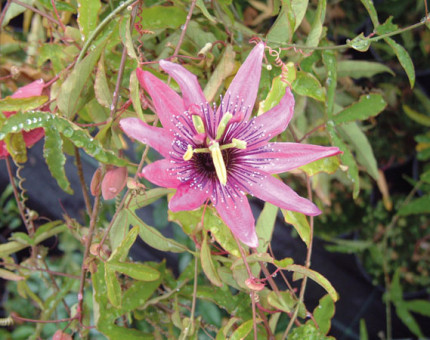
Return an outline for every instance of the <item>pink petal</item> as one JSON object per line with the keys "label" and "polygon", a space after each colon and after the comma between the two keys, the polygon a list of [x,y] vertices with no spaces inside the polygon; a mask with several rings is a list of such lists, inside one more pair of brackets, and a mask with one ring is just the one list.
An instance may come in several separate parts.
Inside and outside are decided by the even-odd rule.
{"label": "pink petal", "polygon": [[36,129],[26,132],[24,130],[23,135],[24,141],[27,147],[31,147],[32,146],[37,142],[44,137],[44,129],[42,128],[36,128]]}
{"label": "pink petal", "polygon": [[243,102],[243,106],[245,110],[249,108],[246,113],[245,120],[247,120],[251,114],[257,95],[261,73],[262,60],[264,53],[265,46],[262,42],[255,46],[246,59],[235,76],[228,89],[225,95],[225,98],[230,98],[230,102],[235,102],[236,98]]}
{"label": "pink petal", "polygon": [[[285,95],[282,98],[278,105],[277,105],[268,111],[259,116],[256,117],[254,121],[256,126],[264,130],[269,140],[285,130],[289,123],[294,113],[294,105],[295,103],[293,93],[292,95],[291,90],[287,86]],[[255,147],[261,145],[261,143],[252,146]]]}
{"label": "pink petal", "polygon": [[189,183],[184,183],[179,185],[175,194],[172,198],[169,203],[169,209],[174,212],[188,210],[193,210],[199,208],[207,199],[209,195],[206,191],[195,187],[190,187]]}
{"label": "pink petal", "polygon": [[103,179],[101,187],[102,191],[102,195],[105,200],[109,200],[115,198],[121,191],[125,187],[127,179],[127,167],[121,167],[119,168],[115,168],[108,170]]}
{"label": "pink petal", "polygon": [[149,72],[140,69],[136,69],[137,78],[144,89],[148,92],[152,99],[158,116],[163,126],[168,129],[172,129],[176,126],[172,122],[173,115],[182,115],[185,110],[182,98],[173,90],[169,86]]}
{"label": "pink petal", "polygon": [[0,159],[4,159],[9,155],[9,151],[8,153],[7,148],[5,142],[1,141],[0,142]]}
{"label": "pink petal", "polygon": [[159,160],[152,163],[144,167],[142,173],[143,177],[144,177],[152,183],[162,187],[172,188],[176,188],[182,183],[177,179],[177,175],[172,171],[172,162],[168,159],[162,159],[164,160]]}
{"label": "pink petal", "polygon": [[173,77],[178,84],[180,86],[185,107],[186,110],[193,104],[201,105],[202,103],[206,103],[206,99],[195,75],[190,72],[180,65],[165,60],[161,60],[159,64],[160,64],[161,68],[167,72],[171,77]]}
{"label": "pink petal", "polygon": [[230,197],[225,196],[225,200],[219,200],[215,206],[220,216],[236,237],[242,242],[248,246],[254,248],[258,247],[258,238],[255,229],[255,221],[250,206],[246,197],[236,197],[234,200]]}
{"label": "pink petal", "polygon": [[257,159],[272,158],[273,160],[268,164],[261,167],[264,171],[273,174],[282,173],[299,167],[310,163],[319,159],[336,155],[342,152],[336,147],[328,147],[315,145],[295,143],[269,143],[267,146],[275,152],[265,152],[244,157],[244,159]]}
{"label": "pink petal", "polygon": [[302,213],[311,216],[319,215],[321,212],[316,205],[307,199],[300,196],[288,186],[281,181],[268,174],[260,183],[259,183],[250,187],[250,191],[249,193],[263,200],[273,204],[281,208]]}
{"label": "pink petal", "polygon": [[23,98],[36,96],[40,96],[42,93],[43,89],[45,85],[43,79],[39,79],[25,86],[20,88],[10,97],[15,98]]}
{"label": "pink petal", "polygon": [[169,157],[169,153],[172,149],[171,145],[172,145],[174,137],[167,129],[154,127],[148,125],[144,122],[137,118],[125,118],[120,121],[120,126],[126,134],[130,137],[139,141],[144,144],[147,144],[156,150],[165,157]]}

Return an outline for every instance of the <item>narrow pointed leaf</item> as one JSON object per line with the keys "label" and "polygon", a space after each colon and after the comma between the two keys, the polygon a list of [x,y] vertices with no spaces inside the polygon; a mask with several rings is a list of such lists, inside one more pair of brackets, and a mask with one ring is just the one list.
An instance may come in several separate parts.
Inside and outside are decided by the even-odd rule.
{"label": "narrow pointed leaf", "polygon": [[112,95],[107,80],[103,57],[99,59],[95,80],[94,90],[95,92],[95,96],[99,104],[107,108],[110,108],[112,101]]}
{"label": "narrow pointed leaf", "polygon": [[415,80],[415,71],[412,59],[411,58],[405,48],[396,42],[392,39],[388,37],[384,39],[391,48],[392,48],[396,55],[399,61],[406,73],[408,77],[410,84],[411,88],[415,87],[414,86]]}
{"label": "narrow pointed leaf", "polygon": [[17,111],[26,111],[34,109],[39,107],[45,103],[49,98],[46,96],[33,96],[35,97],[17,98],[7,97],[3,99],[0,99],[0,112]]}
{"label": "narrow pointed leaf", "polygon": [[114,307],[119,308],[120,308],[121,304],[121,287],[117,277],[114,270],[110,269],[106,264],[104,274],[105,282],[107,289],[107,294],[109,301]]}
{"label": "narrow pointed leaf", "polygon": [[144,121],[145,121],[142,109],[140,100],[139,85],[136,74],[136,70],[133,70],[130,75],[130,82],[129,86],[130,94],[130,98],[132,102],[133,107],[137,115],[137,117]]}
{"label": "narrow pointed leaf", "polygon": [[384,72],[389,73],[394,76],[394,72],[387,66],[384,64],[376,62],[365,61],[357,60],[343,60],[338,62],[337,68],[338,76],[341,77],[350,77],[354,79],[365,78],[370,78],[376,75]]}
{"label": "narrow pointed leaf", "polygon": [[[126,236],[119,245],[119,246],[114,249],[108,261],[112,261],[116,262],[125,260],[128,254],[131,247],[134,243],[138,235],[139,230],[138,227],[134,227],[128,232]],[[123,224],[127,230],[129,225],[127,217],[127,210],[121,210],[118,214],[115,222],[118,221]]]}
{"label": "narrow pointed leaf", "polygon": [[306,13],[307,8],[308,6],[309,0],[291,0],[291,7],[295,17],[295,22],[294,31],[298,30],[297,29],[300,25]]}
{"label": "narrow pointed leaf", "polygon": [[66,160],[63,150],[63,142],[60,134],[54,125],[45,128],[45,139],[44,150],[43,152],[45,160],[52,175],[56,180],[58,184],[62,190],[69,194],[73,194],[73,191],[68,180],[66,176],[64,167]]}
{"label": "narrow pointed leaf", "polygon": [[298,71],[295,81],[292,84],[292,88],[297,94],[305,96],[310,97],[319,101],[325,101],[325,89],[321,85],[317,78],[311,74],[303,71]]}
{"label": "narrow pointed leaf", "polygon": [[377,28],[375,27],[379,26],[379,22],[377,13],[373,3],[373,0],[361,0],[362,3],[365,7],[369,14],[369,15],[374,27]]}
{"label": "narrow pointed leaf", "polygon": [[407,105],[404,105],[402,106],[405,113],[408,117],[420,124],[427,127],[430,127],[430,116],[416,111],[411,108]]}
{"label": "narrow pointed leaf", "polygon": [[[131,17],[130,15],[126,15],[121,18],[121,20],[119,29],[121,40],[125,47],[126,47],[128,56],[136,60],[139,60],[134,47],[130,29],[131,27]],[[136,72],[131,72],[134,73]]]}
{"label": "narrow pointed leaf", "polygon": [[318,6],[314,16],[314,19],[311,27],[311,31],[309,33],[306,41],[306,45],[312,47],[317,47],[321,39],[323,31],[323,24],[325,19],[326,7],[326,0],[321,0],[319,1],[318,2]]}
{"label": "narrow pointed leaf", "polygon": [[2,268],[0,268],[0,278],[10,281],[17,281],[24,280],[25,278],[10,271]]}
{"label": "narrow pointed leaf", "polygon": [[214,261],[211,255],[210,248],[208,244],[208,240],[207,233],[206,234],[205,232],[203,241],[201,246],[200,257],[202,268],[205,274],[211,283],[216,286],[221,287],[223,284],[216,270],[216,268],[214,264]]}
{"label": "narrow pointed leaf", "polygon": [[339,158],[338,156],[331,156],[333,157],[329,157],[323,158],[300,167],[298,168],[305,172],[308,176],[313,176],[319,173],[323,172],[331,174],[335,172],[336,172],[340,165]]}
{"label": "narrow pointed leaf", "polygon": [[295,26],[295,21],[294,14],[291,7],[291,0],[282,0],[282,5],[281,10],[266,37],[267,40],[271,43],[281,43],[290,42],[292,38],[294,32]]}
{"label": "narrow pointed leaf", "polygon": [[100,0],[78,0],[78,23],[80,31],[86,41],[92,31],[94,31],[97,26],[101,4]]}
{"label": "narrow pointed leaf", "polygon": [[426,214],[430,213],[430,195],[426,195],[421,197],[411,200],[407,205],[403,206],[399,209],[398,213],[400,216],[417,215]]}
{"label": "narrow pointed leaf", "polygon": [[323,276],[317,272],[303,266],[294,264],[289,266],[285,269],[294,272],[294,274],[299,274],[296,278],[300,277],[300,278],[304,276],[305,275],[320,285],[326,290],[329,295],[335,302],[337,301],[339,297],[336,291],[329,281]]}
{"label": "narrow pointed leaf", "polygon": [[146,265],[138,263],[125,263],[113,261],[108,261],[105,266],[110,270],[117,272],[119,272],[137,280],[144,281],[154,281],[159,279],[160,274],[157,270],[150,267]]}
{"label": "narrow pointed leaf", "polygon": [[387,104],[383,98],[380,94],[369,94],[361,96],[359,100],[343,110],[337,114],[333,117],[333,121],[337,124],[345,123],[350,122],[357,120],[364,120],[377,115],[382,112],[385,108]]}
{"label": "narrow pointed leaf", "polygon": [[27,147],[24,140],[23,135],[20,133],[11,133],[13,134],[8,134],[5,139],[6,148],[10,155],[16,163],[23,163],[27,162]]}
{"label": "narrow pointed leaf", "polygon": [[285,222],[291,224],[295,229],[298,233],[303,242],[308,246],[309,246],[310,242],[310,226],[308,221],[305,215],[301,213],[292,211],[284,210],[286,209],[281,209],[285,219]]}
{"label": "narrow pointed leaf", "polygon": [[253,320],[251,319],[241,324],[231,335],[230,340],[238,340],[245,339],[249,333],[250,333],[253,328]]}
{"label": "narrow pointed leaf", "polygon": [[272,237],[273,232],[278,211],[278,207],[267,202],[266,202],[262,211],[256,223],[256,231],[259,241],[259,245],[257,248],[258,253],[265,253],[267,250],[269,244]]}

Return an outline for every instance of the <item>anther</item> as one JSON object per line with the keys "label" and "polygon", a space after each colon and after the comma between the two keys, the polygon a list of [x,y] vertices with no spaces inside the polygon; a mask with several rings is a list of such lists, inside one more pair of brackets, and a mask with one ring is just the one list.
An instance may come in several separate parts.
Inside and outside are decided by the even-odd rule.
{"label": "anther", "polygon": [[227,181],[227,172],[221,150],[218,142],[214,142],[213,144],[209,146],[209,148],[218,179],[222,185],[226,185]]}
{"label": "anther", "polygon": [[193,150],[191,145],[188,145],[187,147],[187,151],[184,153],[183,158],[185,161],[189,161],[193,156]]}
{"label": "anther", "polygon": [[225,113],[220,122],[217,129],[216,140],[219,140],[222,136],[224,133],[229,122],[233,117],[233,116],[230,112],[226,112],[228,113]]}

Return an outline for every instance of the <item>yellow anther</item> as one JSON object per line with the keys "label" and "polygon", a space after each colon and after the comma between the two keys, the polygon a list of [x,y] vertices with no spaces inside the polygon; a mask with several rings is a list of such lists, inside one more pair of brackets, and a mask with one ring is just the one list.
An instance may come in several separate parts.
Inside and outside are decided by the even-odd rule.
{"label": "yellow anther", "polygon": [[197,115],[192,115],[192,118],[193,124],[197,132],[203,134],[201,133],[205,133],[205,127],[203,121],[201,117]]}
{"label": "yellow anther", "polygon": [[246,149],[247,145],[247,142],[245,141],[234,138],[232,140],[233,145],[234,144],[236,148],[241,149]]}
{"label": "yellow anther", "polygon": [[227,172],[220,147],[218,142],[214,142],[213,144],[209,146],[209,148],[216,172],[217,176],[219,180],[222,185],[226,185],[227,181]]}
{"label": "yellow anther", "polygon": [[190,160],[193,156],[194,151],[193,150],[191,145],[188,145],[187,147],[187,151],[184,153],[183,158],[186,161]]}

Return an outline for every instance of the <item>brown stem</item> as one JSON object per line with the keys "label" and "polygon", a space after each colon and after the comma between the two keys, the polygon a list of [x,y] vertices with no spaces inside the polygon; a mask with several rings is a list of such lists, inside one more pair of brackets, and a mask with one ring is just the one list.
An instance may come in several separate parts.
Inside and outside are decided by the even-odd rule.
{"label": "brown stem", "polygon": [[79,276],[65,273],[53,271],[52,270],[36,267],[27,267],[19,264],[13,263],[8,263],[1,261],[0,260],[0,265],[5,266],[12,266],[16,268],[20,268],[30,270],[35,270],[49,273],[53,275],[67,277],[74,279],[78,279],[80,278]]}
{"label": "brown stem", "polygon": [[53,6],[54,12],[63,31],[64,33],[66,30],[66,28],[62,22],[59,15],[56,7],[55,2],[54,0],[51,0],[51,5]]}
{"label": "brown stem", "polygon": [[92,207],[91,206],[90,198],[87,185],[86,185],[84,176],[83,172],[82,163],[78,147],[74,147],[76,163],[77,168],[78,172],[78,176],[79,178],[83,196],[88,216],[92,215],[91,214]]}
{"label": "brown stem", "polygon": [[36,13],[44,17],[57,25],[61,26],[61,23],[56,20],[56,19],[49,15],[27,4],[18,0],[13,0],[11,1]]}
{"label": "brown stem", "polygon": [[78,294],[78,300],[77,317],[79,320],[80,324],[82,324],[83,312],[83,298],[85,282],[85,279],[87,268],[85,263],[89,255],[90,249],[95,228],[97,220],[100,202],[100,193],[95,196],[95,198],[88,233],[85,244],[85,248],[81,273],[80,278],[80,286]]}
{"label": "brown stem", "polygon": [[46,324],[51,323],[55,323],[68,322],[76,320],[77,317],[60,319],[54,320],[40,320],[24,318],[12,313],[11,316],[14,320],[23,321],[23,322],[40,323]]}
{"label": "brown stem", "polygon": [[6,13],[12,1],[13,0],[8,0],[5,5],[2,12],[1,11],[0,18],[0,33],[2,29],[2,24]]}
{"label": "brown stem", "polygon": [[324,124],[321,124],[315,127],[304,135],[303,137],[298,140],[299,143],[306,139],[306,138],[312,134],[316,131],[320,129],[325,127],[326,125],[326,123],[322,123]]}

